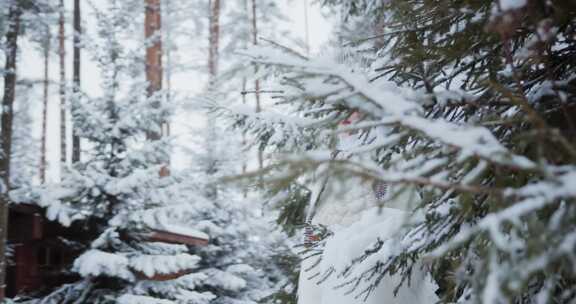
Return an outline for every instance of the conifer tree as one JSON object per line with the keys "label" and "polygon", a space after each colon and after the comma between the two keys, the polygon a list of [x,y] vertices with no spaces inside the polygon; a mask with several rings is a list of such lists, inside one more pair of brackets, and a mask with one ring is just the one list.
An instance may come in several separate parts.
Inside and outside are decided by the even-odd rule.
{"label": "conifer tree", "polygon": [[[97,36],[83,41],[84,49],[99,66],[102,76],[102,95],[98,97],[89,96],[78,89],[69,101],[76,134],[90,147],[79,162],[74,163],[60,182],[12,192],[12,196],[45,207],[48,220],[55,220],[66,226],[80,222],[91,228],[86,234],[89,238],[85,244],[85,251],[75,261],[72,270],[82,276],[80,281],[62,286],[48,295],[36,299],[37,303],[226,303],[254,303],[268,295],[282,278],[275,265],[267,262],[274,248],[283,249],[282,236],[269,228],[266,219],[251,211],[254,202],[241,200],[241,189],[218,184],[220,191],[217,197],[206,194],[206,189],[239,166],[233,136],[217,140],[216,150],[208,155],[200,153],[193,169],[161,177],[158,170],[167,162],[170,149],[170,138],[147,139],[150,134],[161,129],[161,124],[173,110],[174,104],[164,104],[164,90],[158,90],[149,95],[149,83],[144,81],[145,68],[139,50],[148,43],[139,43],[126,47],[121,41],[130,37],[140,24],[134,22],[134,11],[124,10],[129,4],[110,0],[106,12],[94,6],[98,24]],[[149,241],[148,237],[153,230],[174,231],[210,239],[208,246],[200,247]],[[202,168],[204,159],[213,159],[219,155],[220,171],[209,174]]]}
{"label": "conifer tree", "polygon": [[[216,296],[212,303],[259,303],[268,297],[283,278],[277,263],[270,263],[270,259],[279,251],[287,248],[282,239],[283,235],[267,225],[268,218],[256,211],[252,211],[259,203],[253,198],[246,198],[241,188],[234,184],[221,182],[223,178],[239,174],[242,151],[241,142],[235,138],[236,133],[223,127],[230,122],[213,112],[209,112],[206,129],[202,139],[205,148],[192,154],[192,166],[190,174],[192,192],[201,193],[205,200],[202,210],[194,217],[212,238],[208,246],[193,251],[202,258],[198,272],[207,275],[206,286]],[[233,45],[239,40],[234,33],[227,33],[219,30],[235,23],[236,14],[226,14],[237,7],[217,0],[213,0],[209,2],[208,35],[208,57],[207,64],[209,76],[205,98],[213,108],[215,104],[226,104],[230,99],[228,90],[234,87],[229,83],[234,81],[235,70],[219,69],[220,65],[228,68],[229,64],[222,59],[227,59],[229,49],[223,41]]]}
{"label": "conifer tree", "polygon": [[[282,76],[283,103],[277,106],[285,113],[296,111],[296,115],[276,116],[274,120],[232,111],[263,135],[266,145],[295,155],[278,159],[265,173],[272,174],[278,170],[281,174],[273,179],[276,186],[287,186],[312,174],[331,177],[327,189],[333,189],[340,181],[359,177],[370,182],[380,181],[389,184],[392,198],[415,187],[420,197],[414,219],[390,241],[375,240],[371,246],[335,273],[322,273],[322,277],[333,275],[339,277],[343,290],[367,298],[389,274],[402,274],[405,279],[399,284],[409,284],[410,275],[422,259],[428,260],[445,302],[476,303],[526,303],[545,302],[568,303],[574,300],[574,225],[575,221],[574,162],[574,54],[575,7],[571,2],[521,1],[372,1],[326,0],[326,4],[340,8],[345,22],[360,22],[348,28],[359,30],[384,25],[376,35],[364,35],[358,30],[354,39],[332,53],[308,60],[286,48],[253,50],[250,55],[254,62]],[[341,132],[354,132],[358,140],[342,150],[333,144]],[[358,118],[351,124],[342,124],[353,115]]]}
{"label": "conifer tree", "polygon": [[[151,230],[175,230],[207,239],[204,233],[187,228],[190,213],[194,212],[187,203],[188,198],[179,191],[180,179],[176,177],[159,177],[158,171],[167,158],[169,146],[165,140],[143,141],[148,133],[159,129],[159,123],[150,123],[161,121],[171,112],[158,101],[158,93],[148,98],[146,94],[146,82],[128,81],[132,68],[142,61],[119,43],[119,37],[133,21],[112,2],[107,15],[98,10],[99,36],[88,45],[103,74],[102,96],[97,98],[85,96],[78,102],[72,105],[74,122],[79,135],[94,147],[85,159],[76,163],[63,178],[62,183],[46,185],[34,190],[32,200],[46,208],[48,218],[67,226],[76,221],[85,221],[95,226],[96,238],[91,240],[86,250],[74,263],[73,270],[82,276],[82,280],[76,283],[63,286],[41,300],[45,303],[175,303],[183,301],[187,303],[205,303],[214,297],[208,292],[193,292],[200,279],[197,275],[189,274],[198,265],[199,257],[191,254],[185,245],[156,242],[145,239]],[[164,278],[157,282],[156,277]]]}

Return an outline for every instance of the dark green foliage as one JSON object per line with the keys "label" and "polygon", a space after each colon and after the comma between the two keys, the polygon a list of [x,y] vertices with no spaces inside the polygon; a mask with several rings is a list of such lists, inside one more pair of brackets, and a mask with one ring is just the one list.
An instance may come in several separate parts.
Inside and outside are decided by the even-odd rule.
{"label": "dark green foliage", "polygon": [[277,220],[277,222],[289,236],[294,236],[303,226],[306,220],[306,208],[309,204],[311,193],[309,189],[297,183],[294,183],[288,187],[285,195],[280,195],[278,199],[279,201],[274,202],[274,208],[279,210],[279,214]]}
{"label": "dark green foliage", "polygon": [[[397,243],[411,243],[367,272],[354,274],[355,265],[351,265],[348,282],[369,282],[355,291],[360,294],[370,293],[386,274],[401,274],[408,279],[418,260],[427,259],[445,302],[533,303],[537,297],[551,303],[569,303],[575,299],[574,280],[576,203],[575,183],[576,155],[576,5],[571,1],[527,0],[526,5],[502,9],[501,1],[468,0],[442,1],[416,0],[325,0],[324,4],[340,8],[347,27],[345,37],[355,37],[346,44],[344,63],[351,69],[367,70],[368,83],[360,83],[357,72],[348,78],[344,67],[332,70],[320,60],[303,60],[292,57],[284,61],[265,52],[258,60],[264,65],[286,73],[283,84],[295,88],[287,96],[299,113],[322,113],[313,125],[314,135],[326,134],[338,128],[345,118],[358,113],[356,136],[362,148],[381,138],[395,140],[336,159],[312,154],[280,160],[274,166],[285,176],[284,185],[311,172],[321,175],[337,176],[344,180],[353,176],[416,188],[423,199],[418,208],[425,216],[425,220],[408,225]],[[394,98],[411,102],[419,109],[399,114],[390,107]],[[311,151],[318,152],[334,151],[328,140],[321,140]],[[477,132],[488,134],[477,142],[462,142]],[[381,251],[376,247],[354,262],[359,265],[366,257]],[[391,87],[386,81],[395,82],[394,94],[377,86]],[[402,89],[412,92],[406,96],[396,92]],[[485,155],[483,148],[496,148]]]}
{"label": "dark green foliage", "polygon": [[266,304],[297,304],[298,280],[300,269],[300,260],[297,255],[284,253],[272,257],[272,262],[277,265],[282,273],[287,279],[285,283],[281,285],[278,291],[271,295],[259,301],[259,303]]}

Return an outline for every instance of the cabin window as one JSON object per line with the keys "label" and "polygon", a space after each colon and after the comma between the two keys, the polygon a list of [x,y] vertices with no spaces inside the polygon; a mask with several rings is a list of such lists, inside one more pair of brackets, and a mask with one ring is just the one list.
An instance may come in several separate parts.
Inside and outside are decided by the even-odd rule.
{"label": "cabin window", "polygon": [[38,265],[41,266],[49,266],[49,260],[50,252],[49,248],[44,247],[40,247],[38,251]]}
{"label": "cabin window", "polygon": [[38,262],[39,266],[58,266],[62,265],[62,252],[59,250],[54,248],[46,247],[41,247],[38,251]]}

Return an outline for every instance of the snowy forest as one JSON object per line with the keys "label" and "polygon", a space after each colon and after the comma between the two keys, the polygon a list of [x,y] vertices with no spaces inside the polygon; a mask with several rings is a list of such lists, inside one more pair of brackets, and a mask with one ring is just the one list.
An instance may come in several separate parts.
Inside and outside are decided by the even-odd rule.
{"label": "snowy forest", "polygon": [[0,0],[0,95],[0,302],[36,304],[423,304],[446,303],[519,304],[576,303],[576,2],[572,0]]}

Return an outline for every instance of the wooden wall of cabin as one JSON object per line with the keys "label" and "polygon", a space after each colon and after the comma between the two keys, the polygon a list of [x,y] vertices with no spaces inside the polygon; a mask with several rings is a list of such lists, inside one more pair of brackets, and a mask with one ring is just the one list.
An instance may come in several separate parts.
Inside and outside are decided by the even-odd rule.
{"label": "wooden wall of cabin", "polygon": [[63,284],[72,282],[78,279],[78,276],[70,271],[73,261],[94,236],[86,223],[77,223],[70,227],[64,227],[55,222],[49,221],[42,216],[43,210],[30,206],[16,206],[10,210],[9,225],[9,237],[8,242],[11,252],[8,269],[7,288],[7,294],[10,298],[20,294],[43,293]]}

